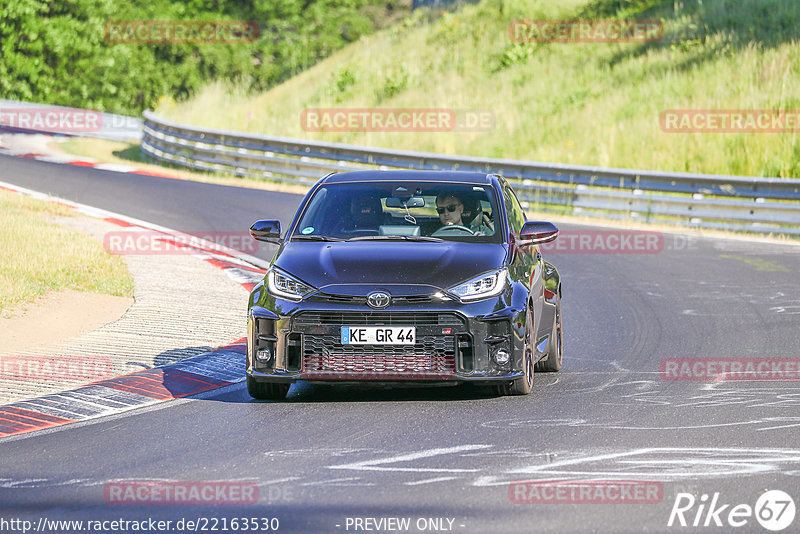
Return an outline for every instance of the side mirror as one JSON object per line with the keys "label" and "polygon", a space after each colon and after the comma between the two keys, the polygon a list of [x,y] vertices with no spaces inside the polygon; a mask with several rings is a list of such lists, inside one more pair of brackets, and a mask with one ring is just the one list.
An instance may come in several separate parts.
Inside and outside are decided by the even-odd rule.
{"label": "side mirror", "polygon": [[549,222],[537,221],[539,222],[526,222],[520,232],[520,245],[534,245],[546,243],[553,241],[557,238],[559,231],[555,225]]}
{"label": "side mirror", "polygon": [[276,220],[258,220],[250,228],[250,234],[255,240],[277,244],[281,244],[281,230],[280,221]]}

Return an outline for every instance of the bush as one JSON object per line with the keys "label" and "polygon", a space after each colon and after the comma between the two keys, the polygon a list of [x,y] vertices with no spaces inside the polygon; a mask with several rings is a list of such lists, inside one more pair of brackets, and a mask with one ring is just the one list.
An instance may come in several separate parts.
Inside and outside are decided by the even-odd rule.
{"label": "bush", "polygon": [[[257,0],[194,0],[187,2],[174,0],[122,3],[111,0],[6,0],[0,16],[0,46],[3,56],[0,66],[0,93],[6,98],[86,108],[137,115],[163,97],[185,100],[207,83],[217,80],[235,81],[253,91],[266,89],[289,78],[346,45],[374,31],[408,10],[408,0],[283,0],[276,2]],[[114,44],[105,41],[104,30],[108,22],[138,20],[249,20],[258,23],[260,35],[255,42],[243,44]]]}

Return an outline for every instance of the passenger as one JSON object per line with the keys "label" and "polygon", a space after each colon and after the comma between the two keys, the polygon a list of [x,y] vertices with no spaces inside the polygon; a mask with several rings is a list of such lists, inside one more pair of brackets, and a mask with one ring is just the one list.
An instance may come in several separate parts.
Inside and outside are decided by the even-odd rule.
{"label": "passenger", "polygon": [[474,197],[468,197],[463,200],[464,209],[462,215],[462,219],[464,225],[469,227],[477,235],[494,235],[494,225],[488,215],[483,212],[480,200]]}

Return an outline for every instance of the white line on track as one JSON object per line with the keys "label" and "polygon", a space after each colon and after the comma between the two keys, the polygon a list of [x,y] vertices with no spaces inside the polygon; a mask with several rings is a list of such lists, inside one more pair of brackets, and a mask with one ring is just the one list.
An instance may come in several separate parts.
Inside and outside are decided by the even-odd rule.
{"label": "white line on track", "polygon": [[413,486],[433,483],[459,479],[456,477],[437,477],[439,478],[428,479],[419,481],[407,482],[404,484],[408,486]]}
{"label": "white line on track", "polygon": [[458,469],[436,468],[417,468],[395,467],[384,467],[385,464],[400,462],[407,462],[423,458],[427,458],[466,451],[486,449],[492,448],[492,445],[463,445],[455,447],[430,449],[417,452],[384,458],[334,466],[328,466],[329,469],[347,469],[367,471],[393,471],[416,472],[442,472],[457,473],[476,472],[480,469]]}

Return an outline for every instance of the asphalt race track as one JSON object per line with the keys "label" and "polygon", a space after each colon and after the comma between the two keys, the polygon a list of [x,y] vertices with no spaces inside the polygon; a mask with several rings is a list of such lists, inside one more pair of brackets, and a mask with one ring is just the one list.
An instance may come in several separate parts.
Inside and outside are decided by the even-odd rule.
{"label": "asphalt race track", "polygon": [[[544,253],[562,272],[565,339],[564,369],[558,374],[537,373],[532,394],[526,397],[495,397],[479,389],[293,386],[287,402],[254,402],[242,384],[149,409],[0,442],[0,518],[95,520],[112,519],[196,520],[200,518],[278,518],[278,532],[398,532],[374,528],[382,518],[410,518],[408,532],[666,532],[671,531],[764,532],[754,516],[737,529],[730,526],[728,512],[739,503],[753,507],[765,490],[783,490],[800,503],[800,382],[796,380],[669,381],[660,372],[661,360],[677,358],[800,358],[800,246],[663,234],[661,250],[635,254]],[[183,231],[245,231],[256,218],[278,218],[288,224],[300,196],[97,170],[0,156],[0,180]],[[199,506],[107,504],[104,490],[110,481],[252,481],[258,484],[259,504]],[[514,503],[508,488],[512,481],[565,479],[630,480],[660,488],[659,498],[650,503]],[[698,503],[684,515],[690,526],[704,501],[730,505],[715,518],[700,512],[697,527],[667,526],[678,493],[692,494]],[[595,228],[564,225],[563,230],[594,232]],[[272,251],[264,246],[258,256],[269,259]],[[799,516],[786,531],[798,531]]]}

